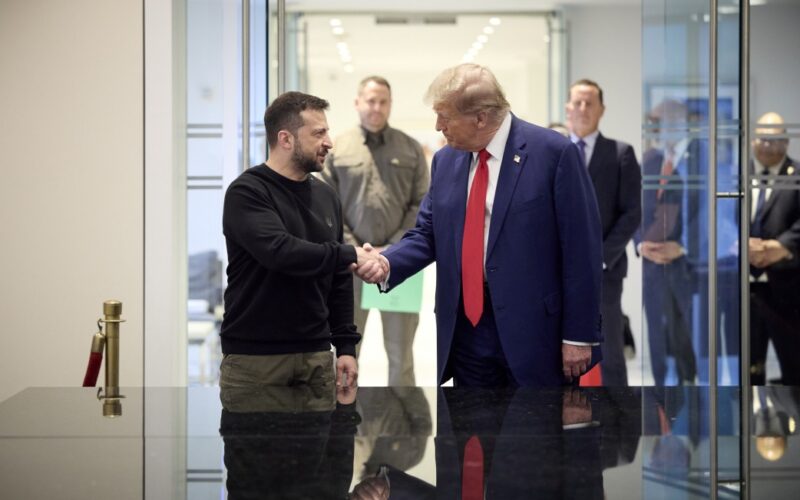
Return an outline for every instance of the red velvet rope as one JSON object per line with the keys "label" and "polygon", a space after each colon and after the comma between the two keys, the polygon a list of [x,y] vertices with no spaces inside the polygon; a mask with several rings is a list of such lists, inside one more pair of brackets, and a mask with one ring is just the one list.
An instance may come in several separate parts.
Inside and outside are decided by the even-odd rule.
{"label": "red velvet rope", "polygon": [[91,352],[86,372],[83,383],[83,387],[95,387],[99,373],[102,360],[102,352]]}

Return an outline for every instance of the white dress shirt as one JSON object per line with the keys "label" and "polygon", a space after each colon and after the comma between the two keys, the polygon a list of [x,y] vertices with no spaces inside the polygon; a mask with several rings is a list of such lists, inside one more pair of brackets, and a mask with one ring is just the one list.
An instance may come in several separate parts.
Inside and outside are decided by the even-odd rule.
{"label": "white dress shirt", "polygon": [[[490,155],[487,161],[488,169],[488,182],[486,194],[484,231],[484,248],[483,257],[485,266],[489,232],[494,199],[505,147],[508,139],[512,118],[510,111],[485,149]],[[467,204],[469,200],[469,195],[474,177],[477,170],[478,158],[478,152],[473,152],[468,180],[467,191]]]}
{"label": "white dress shirt", "polygon": [[[754,220],[758,206],[757,202],[759,195],[760,187],[762,182],[766,182],[766,187],[761,187],[764,191],[764,205],[769,199],[773,192],[774,179],[765,180],[757,179],[752,179],[751,202],[751,224]],[[766,167],[770,177],[776,176],[780,174],[780,170],[786,159],[785,155],[779,162],[772,166]],[[767,283],[769,280],[766,272],[762,272],[758,278],[750,276],[750,282]],[[755,175],[761,175],[765,167],[756,159],[754,159],[754,171]]]}

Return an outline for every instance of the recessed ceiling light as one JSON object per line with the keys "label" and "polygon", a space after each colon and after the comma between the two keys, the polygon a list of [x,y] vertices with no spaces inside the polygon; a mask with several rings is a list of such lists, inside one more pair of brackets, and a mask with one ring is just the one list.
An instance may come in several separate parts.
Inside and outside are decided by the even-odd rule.
{"label": "recessed ceiling light", "polygon": [[483,28],[483,33],[489,35],[494,33],[494,28],[491,27],[491,26],[487,26]]}
{"label": "recessed ceiling light", "polygon": [[493,17],[489,19],[489,24],[493,26],[497,26],[501,24],[501,19],[497,17]]}
{"label": "recessed ceiling light", "polygon": [[335,35],[340,35],[344,34],[344,28],[340,26],[337,26],[332,28],[332,33]]}
{"label": "recessed ceiling light", "polygon": [[342,25],[341,20],[337,18],[331,18],[329,22],[331,27],[335,27],[340,26]]}

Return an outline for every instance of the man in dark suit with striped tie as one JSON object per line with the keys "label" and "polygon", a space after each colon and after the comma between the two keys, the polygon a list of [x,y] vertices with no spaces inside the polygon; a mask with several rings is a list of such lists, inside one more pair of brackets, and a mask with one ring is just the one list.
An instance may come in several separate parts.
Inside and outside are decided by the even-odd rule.
{"label": "man in dark suit with striped tie", "polygon": [[800,371],[795,358],[800,352],[800,244],[800,177],[797,163],[787,155],[788,141],[783,117],[771,111],[760,118],[752,146],[754,154],[753,171],[757,176],[753,186],[749,248],[749,259],[751,267],[751,381],[755,386],[766,383],[765,365],[768,342],[772,340],[781,368],[781,382],[786,385],[800,385]]}
{"label": "man in dark suit with striped tie", "polygon": [[604,137],[597,128],[604,112],[603,91],[597,83],[586,78],[574,83],[570,88],[569,100],[566,105],[567,123],[571,140],[576,144],[593,183],[601,220],[603,240],[603,272],[601,308],[603,320],[603,335],[605,340],[602,346],[603,359],[601,366],[603,386],[627,386],[627,373],[624,354],[624,327],[621,303],[623,280],[626,276],[628,265],[626,247],[637,229],[641,218],[641,169],[630,144]]}

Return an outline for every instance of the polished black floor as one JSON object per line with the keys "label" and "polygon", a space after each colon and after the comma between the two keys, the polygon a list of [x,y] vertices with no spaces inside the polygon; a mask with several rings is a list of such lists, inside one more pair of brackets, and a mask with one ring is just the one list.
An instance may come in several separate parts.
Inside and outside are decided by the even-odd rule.
{"label": "polished black floor", "polygon": [[[254,391],[211,388],[132,388],[123,390],[122,415],[114,419],[102,416],[102,404],[91,389],[31,388],[0,404],[0,482],[4,498],[149,498],[401,499],[632,498],[709,498],[708,389],[703,387],[481,390],[450,388],[365,388],[337,393],[330,388],[295,387]],[[796,498],[800,492],[800,445],[796,427],[800,405],[800,389],[785,387],[764,387],[754,390],[751,431],[746,441],[751,447],[751,489],[753,498]],[[720,388],[718,403],[720,498],[740,498],[741,417],[738,388]]]}

